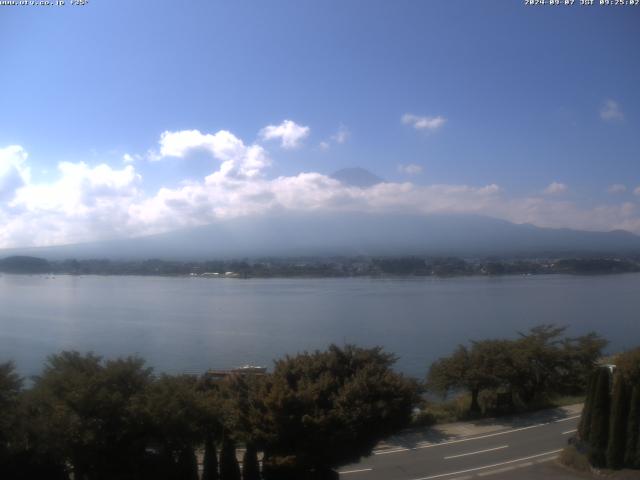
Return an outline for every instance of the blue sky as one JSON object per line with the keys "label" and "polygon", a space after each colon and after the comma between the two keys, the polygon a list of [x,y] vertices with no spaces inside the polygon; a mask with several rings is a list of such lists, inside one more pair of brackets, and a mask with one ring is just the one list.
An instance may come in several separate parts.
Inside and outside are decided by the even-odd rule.
{"label": "blue sky", "polygon": [[[447,211],[480,213],[545,226],[606,230],[620,227],[640,233],[640,173],[640,54],[640,7],[525,6],[521,1],[443,2],[427,1],[157,1],[90,0],[86,7],[0,7],[0,161],[0,246],[61,243],[151,233],[274,208],[416,209],[426,213]],[[357,193],[333,184],[325,175],[341,168],[356,165],[369,169],[389,182],[385,187]],[[162,132],[176,135],[166,137],[179,144],[161,144]],[[219,173],[225,160],[235,164],[227,173]],[[243,168],[260,156],[258,169]],[[177,135],[197,129],[202,136]],[[223,130],[233,137],[214,136]]]}

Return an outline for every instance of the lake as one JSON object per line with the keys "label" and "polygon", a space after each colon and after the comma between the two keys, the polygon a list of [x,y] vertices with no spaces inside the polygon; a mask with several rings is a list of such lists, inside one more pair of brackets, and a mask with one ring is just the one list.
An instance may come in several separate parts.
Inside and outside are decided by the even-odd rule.
{"label": "lake", "polygon": [[610,351],[640,345],[640,274],[602,276],[550,276],[384,279],[214,279],[119,276],[0,276],[0,361],[14,359],[21,375],[37,374],[47,355],[66,349],[93,351],[106,357],[139,354],[159,372],[201,372],[209,368],[228,368],[250,363],[272,367],[272,359],[304,350],[322,348],[331,343],[355,343],[362,346],[381,345],[400,356],[396,369],[423,378],[431,361],[450,352],[457,344],[473,339],[516,336],[516,332],[541,323],[568,325],[570,334],[581,334],[594,330],[611,340]]}

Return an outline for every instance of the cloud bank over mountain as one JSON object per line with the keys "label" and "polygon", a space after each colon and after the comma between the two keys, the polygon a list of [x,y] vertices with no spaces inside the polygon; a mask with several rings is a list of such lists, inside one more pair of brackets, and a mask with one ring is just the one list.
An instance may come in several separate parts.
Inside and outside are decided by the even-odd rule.
{"label": "cloud bank over mountain", "polygon": [[[498,185],[436,184],[422,185],[410,182],[367,182],[360,184],[314,171],[270,177],[268,168],[277,161],[260,141],[279,140],[282,149],[299,148],[311,130],[290,120],[259,131],[259,141],[248,143],[226,129],[211,134],[193,130],[165,131],[145,155],[128,154],[124,166],[115,167],[104,163],[93,165],[87,162],[60,162],[57,167],[57,177],[48,183],[36,182],[31,177],[26,146],[12,145],[0,149],[0,248],[55,245],[148,235],[213,223],[218,220],[287,212],[298,214],[311,213],[366,213],[427,215],[432,214],[476,214],[545,227],[558,227],[602,231],[623,229],[640,234],[640,217],[636,203],[631,201],[583,206],[562,195],[571,189],[564,184],[552,183],[544,193],[516,196],[511,195]],[[197,180],[184,180],[174,187],[163,187],[152,193],[144,193],[144,178],[139,169],[140,162],[147,162],[150,167],[157,162],[189,161],[194,154],[205,155],[212,160],[211,173]],[[298,149],[296,154],[304,156],[304,150]],[[413,119],[416,127],[422,119]]]}

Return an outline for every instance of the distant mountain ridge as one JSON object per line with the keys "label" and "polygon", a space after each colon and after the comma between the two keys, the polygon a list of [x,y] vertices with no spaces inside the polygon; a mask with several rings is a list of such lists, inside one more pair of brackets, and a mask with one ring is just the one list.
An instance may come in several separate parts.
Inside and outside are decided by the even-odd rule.
{"label": "distant mountain ridge", "polygon": [[277,256],[283,257],[306,256],[402,255],[509,256],[564,256],[576,254],[611,255],[640,253],[640,237],[626,231],[598,232],[542,228],[526,224],[517,224],[493,218],[473,215],[410,215],[362,213],[282,213],[277,214],[222,220],[210,225],[174,231],[151,236],[62,246],[0,250],[0,258],[12,255],[31,255],[54,260],[72,258],[146,259],[191,260]]}

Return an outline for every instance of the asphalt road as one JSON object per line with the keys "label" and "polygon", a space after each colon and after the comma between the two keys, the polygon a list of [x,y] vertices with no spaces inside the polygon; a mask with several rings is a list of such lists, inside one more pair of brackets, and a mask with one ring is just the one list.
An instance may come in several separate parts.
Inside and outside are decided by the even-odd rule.
{"label": "asphalt road", "polygon": [[574,434],[579,420],[579,416],[552,419],[541,423],[511,428],[491,433],[448,440],[437,443],[420,443],[376,451],[373,455],[356,464],[349,465],[340,469],[341,480],[465,480],[503,474],[510,472],[514,477],[519,476],[516,472],[554,460],[566,445],[569,437]]}

